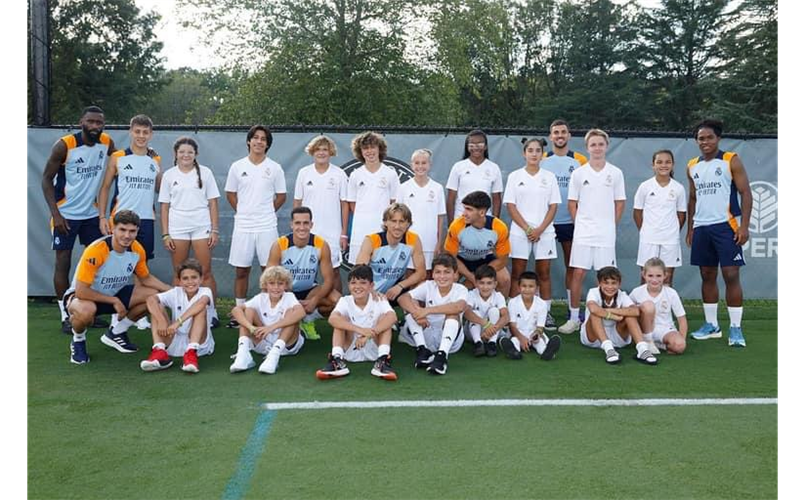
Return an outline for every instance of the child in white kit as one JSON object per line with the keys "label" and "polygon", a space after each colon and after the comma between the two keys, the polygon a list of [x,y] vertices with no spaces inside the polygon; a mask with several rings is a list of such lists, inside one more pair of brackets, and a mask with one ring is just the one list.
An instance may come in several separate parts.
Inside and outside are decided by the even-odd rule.
{"label": "child in white kit", "polygon": [[522,351],[535,351],[542,360],[548,361],[554,359],[561,345],[561,339],[557,334],[549,338],[544,332],[548,311],[547,304],[537,295],[538,285],[538,277],[536,273],[531,271],[524,271],[519,278],[520,294],[509,301],[510,335],[502,336],[500,340],[501,347],[508,359],[522,359]]}
{"label": "child in white kit", "polygon": [[[640,321],[642,330],[646,341],[660,349],[665,350],[670,354],[682,354],[686,347],[686,336],[688,328],[685,310],[678,294],[672,287],[663,284],[667,279],[667,271],[664,262],[658,258],[651,258],[644,262],[642,274],[645,284],[636,288],[631,292],[630,297],[636,304],[640,305],[641,312]],[[672,312],[679,322],[679,329],[674,324]]]}
{"label": "child in white kit", "polygon": [[484,356],[493,357],[497,355],[497,341],[500,333],[509,322],[509,317],[505,299],[501,293],[496,291],[497,285],[496,270],[490,266],[485,264],[476,269],[474,274],[476,287],[468,293],[467,305],[464,312],[464,332],[471,340],[473,344],[473,356],[478,357]]}

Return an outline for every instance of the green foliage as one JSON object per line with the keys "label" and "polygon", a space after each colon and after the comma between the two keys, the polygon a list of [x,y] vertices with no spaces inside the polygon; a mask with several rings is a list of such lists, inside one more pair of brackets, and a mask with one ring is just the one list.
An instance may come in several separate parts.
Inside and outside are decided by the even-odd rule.
{"label": "green foliage", "polygon": [[227,96],[235,92],[236,79],[225,72],[219,71],[199,71],[188,68],[167,71],[162,78],[168,83],[145,105],[144,112],[156,123],[193,125],[211,123],[216,114]]}

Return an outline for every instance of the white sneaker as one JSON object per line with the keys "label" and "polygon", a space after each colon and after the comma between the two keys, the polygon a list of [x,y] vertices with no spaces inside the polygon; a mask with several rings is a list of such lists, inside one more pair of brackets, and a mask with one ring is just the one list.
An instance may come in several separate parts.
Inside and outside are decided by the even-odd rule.
{"label": "white sneaker", "polygon": [[139,319],[136,323],[136,326],[138,330],[147,330],[151,328],[151,325],[147,316],[143,316],[143,317]]}
{"label": "white sneaker", "polygon": [[660,350],[657,346],[653,340],[646,340],[645,342],[647,343],[649,351],[653,354],[655,355],[660,354]]}
{"label": "white sneaker", "polygon": [[571,334],[579,330],[581,325],[579,321],[571,319],[565,323],[558,328],[558,332],[562,334]]}
{"label": "white sneaker", "polygon": [[235,356],[235,360],[230,366],[230,372],[235,373],[245,371],[253,368],[256,364],[253,359],[250,353],[247,352],[243,354],[239,353]]}
{"label": "white sneaker", "polygon": [[265,359],[258,369],[259,372],[268,374],[272,374],[276,373],[280,357],[280,351],[272,348],[267,355]]}

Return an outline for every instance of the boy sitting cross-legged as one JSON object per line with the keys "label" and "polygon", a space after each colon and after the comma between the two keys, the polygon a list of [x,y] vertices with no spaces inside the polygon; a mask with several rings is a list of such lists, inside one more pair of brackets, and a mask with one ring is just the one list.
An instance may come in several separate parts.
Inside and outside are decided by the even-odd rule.
{"label": "boy sitting cross-legged", "polygon": [[476,288],[469,292],[466,307],[464,313],[464,328],[465,336],[469,336],[474,344],[473,353],[475,357],[487,356],[492,357],[497,355],[497,344],[498,337],[503,328],[509,323],[509,316],[505,300],[502,294],[496,290],[497,285],[496,270],[488,265],[482,265],[474,271]]}
{"label": "boy sitting cross-legged", "polygon": [[550,339],[544,332],[548,311],[547,304],[537,295],[538,285],[538,275],[530,270],[520,274],[518,281],[520,294],[509,301],[510,335],[502,336],[500,340],[501,347],[509,359],[522,359],[522,351],[529,351],[533,349],[544,360],[550,360],[554,358],[561,345],[561,341],[558,335],[553,335]]}

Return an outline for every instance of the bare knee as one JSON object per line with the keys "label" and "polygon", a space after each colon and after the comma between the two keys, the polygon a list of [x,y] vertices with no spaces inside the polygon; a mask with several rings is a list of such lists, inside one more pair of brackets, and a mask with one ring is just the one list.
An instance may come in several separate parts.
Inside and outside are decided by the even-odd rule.
{"label": "bare knee", "polygon": [[250,268],[235,267],[235,277],[239,280],[248,279],[250,270]]}
{"label": "bare knee", "polygon": [[678,355],[683,354],[686,348],[686,342],[684,338],[680,335],[674,335],[667,339],[666,348],[669,353]]}

